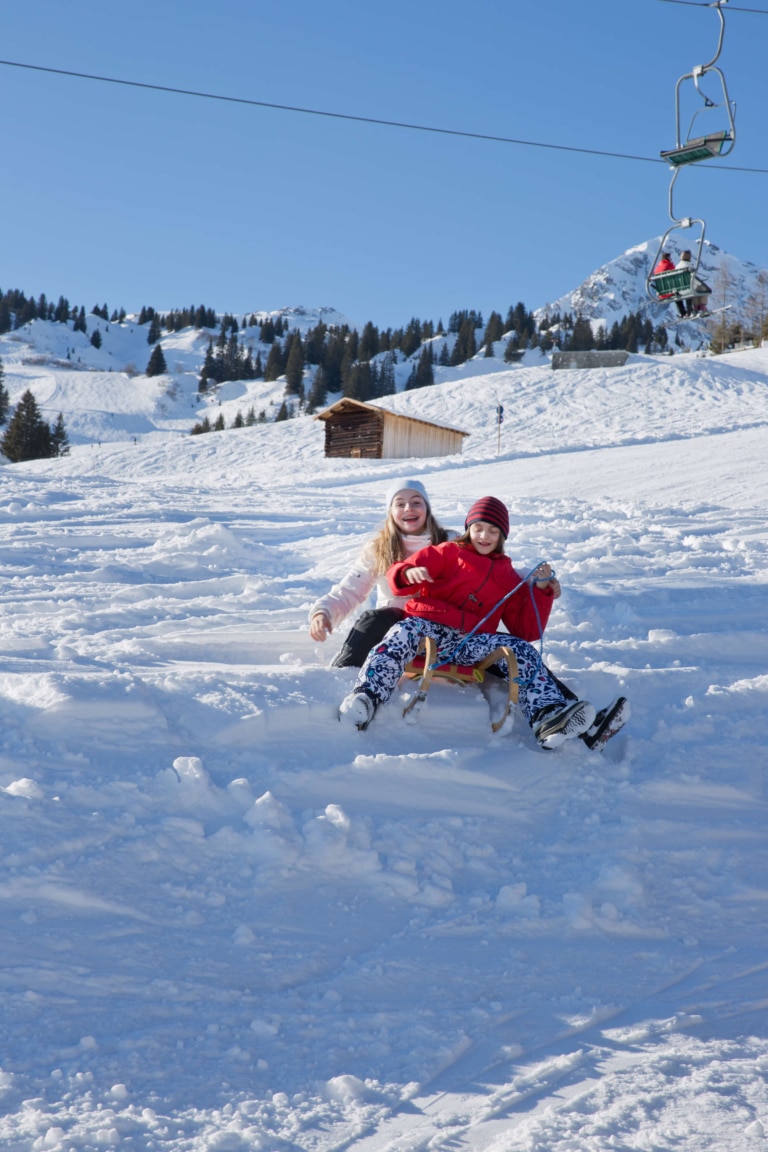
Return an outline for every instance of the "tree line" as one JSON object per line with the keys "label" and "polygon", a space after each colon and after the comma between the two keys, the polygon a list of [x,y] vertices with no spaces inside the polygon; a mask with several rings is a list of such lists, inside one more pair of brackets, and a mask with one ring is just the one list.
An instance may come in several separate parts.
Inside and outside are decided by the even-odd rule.
{"label": "tree line", "polygon": [[[421,388],[435,383],[435,366],[460,366],[483,350],[486,358],[501,355],[508,364],[520,359],[527,349],[560,350],[622,349],[632,352],[662,352],[669,349],[669,331],[663,323],[655,325],[640,309],[609,325],[596,325],[581,314],[552,312],[538,322],[521,300],[504,313],[492,310],[486,322],[476,309],[459,309],[450,314],[447,325],[414,317],[399,328],[380,328],[370,320],[359,331],[346,325],[328,325],[322,320],[304,333],[290,327],[287,317],[258,313],[239,318],[201,304],[161,312],[151,305],[142,305],[136,323],[147,328],[147,342],[152,348],[145,372],[151,376],[168,372],[161,337],[188,327],[212,331],[197,384],[201,395],[226,380],[285,379],[285,395],[295,399],[297,410],[315,411],[326,404],[329,393],[366,401],[392,394],[396,390],[395,367],[401,360],[411,360],[406,388]],[[56,305],[42,294],[36,298],[14,289],[0,294],[0,333],[38,318],[71,323],[74,329],[87,333],[86,311],[60,296]],[[768,310],[762,306],[752,309],[757,319],[754,325],[724,320],[717,330],[717,351],[736,341],[768,333]],[[106,303],[94,306],[91,313],[108,322],[123,323],[127,317],[124,309],[110,311]],[[97,326],[90,341],[99,348],[103,340]],[[766,284],[761,280],[762,301]]]}

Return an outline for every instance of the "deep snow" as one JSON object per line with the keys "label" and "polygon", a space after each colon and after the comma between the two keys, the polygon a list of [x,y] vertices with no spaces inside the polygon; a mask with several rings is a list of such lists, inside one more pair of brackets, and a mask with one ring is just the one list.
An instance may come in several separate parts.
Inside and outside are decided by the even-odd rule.
{"label": "deep snow", "polygon": [[[82,439],[65,459],[5,467],[0,474],[2,904],[2,1025],[0,1147],[16,1150],[358,1150],[477,1149],[553,1152],[761,1148],[768,1126],[766,789],[768,785],[768,523],[768,350],[712,357],[634,358],[620,371],[554,372],[538,361],[510,369],[493,360],[444,373],[445,383],[388,402],[471,431],[461,457],[413,461],[325,461],[321,425],[308,418],[197,437],[180,434],[199,416],[191,370],[157,380],[22,362],[7,337],[0,347],[13,399],[35,378],[48,381],[47,416],[61,408]],[[521,718],[510,737],[492,737],[481,693],[437,683],[418,725],[405,724],[394,700],[364,735],[340,730],[334,712],[352,677],[326,666],[341,638],[316,646],[306,634],[306,607],[337,578],[382,516],[382,496],[393,478],[411,472],[425,480],[440,519],[457,528],[471,499],[492,492],[511,506],[511,556],[523,568],[548,557],[565,587],[545,637],[545,657],[566,680],[600,705],[621,689],[632,699],[633,719],[601,756],[575,742],[550,755],[537,751]],[[261,396],[258,383],[224,388],[226,417]],[[496,456],[495,404],[505,402],[500,455]]]}

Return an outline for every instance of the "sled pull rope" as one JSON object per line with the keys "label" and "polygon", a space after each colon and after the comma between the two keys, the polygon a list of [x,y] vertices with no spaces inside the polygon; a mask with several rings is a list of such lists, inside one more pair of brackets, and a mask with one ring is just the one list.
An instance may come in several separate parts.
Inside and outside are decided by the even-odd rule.
{"label": "sled pull rope", "polygon": [[[436,670],[440,665],[447,663],[455,663],[457,654],[467,642],[502,605],[524,586],[528,586],[536,617],[539,633],[539,665],[543,664],[543,628],[533,592],[533,584],[535,580],[535,573],[548,562],[542,560],[536,564],[520,582],[500,599],[478,623],[468,632],[454,649],[445,656],[439,652],[434,663],[430,666],[432,671]],[[519,677],[514,681],[522,686],[529,681],[522,682]],[[555,573],[553,568],[551,575],[554,577]]]}

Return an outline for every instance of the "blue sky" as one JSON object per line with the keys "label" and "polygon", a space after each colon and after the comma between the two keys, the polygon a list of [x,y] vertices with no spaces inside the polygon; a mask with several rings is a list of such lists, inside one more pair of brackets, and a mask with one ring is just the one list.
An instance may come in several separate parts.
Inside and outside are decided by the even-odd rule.
{"label": "blue sky", "polygon": [[[520,299],[533,309],[573,288],[596,267],[666,229],[668,173],[666,166],[418,132],[167,94],[0,66],[0,98],[4,112],[0,286],[134,310],[147,303],[163,309],[196,303],[237,312],[290,305],[332,305],[354,320],[397,326],[414,316],[435,321],[460,308],[503,311]],[[478,0],[470,7],[422,0],[368,6],[346,0],[282,4],[221,0],[217,3],[134,0],[130,6],[39,0],[2,14],[2,59],[289,105],[648,157],[674,144],[674,86],[678,76],[712,57],[717,41],[718,17],[705,7],[652,0],[537,0],[528,4]],[[737,107],[738,145],[728,160],[681,173],[674,207],[707,220],[707,238],[742,259],[768,267],[767,175],[711,170],[728,164],[768,169],[766,121],[768,0],[744,0],[744,7],[765,8],[767,16],[727,9],[722,66]]]}

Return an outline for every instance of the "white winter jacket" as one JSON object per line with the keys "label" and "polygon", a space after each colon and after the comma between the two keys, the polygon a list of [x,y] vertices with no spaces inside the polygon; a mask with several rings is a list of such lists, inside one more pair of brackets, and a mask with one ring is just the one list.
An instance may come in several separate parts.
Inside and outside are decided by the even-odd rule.
{"label": "white winter jacket", "polygon": [[[411,593],[401,597],[395,597],[387,584],[386,573],[376,574],[373,544],[369,542],[365,546],[350,570],[343,579],[333,586],[326,596],[319,599],[310,607],[309,618],[319,613],[325,614],[334,628],[356,608],[364,603],[375,587],[376,593],[375,608],[402,607],[411,597]],[[426,533],[415,536],[403,536],[405,559],[432,543],[430,535]],[[449,538],[454,538],[456,533],[448,532]]]}

